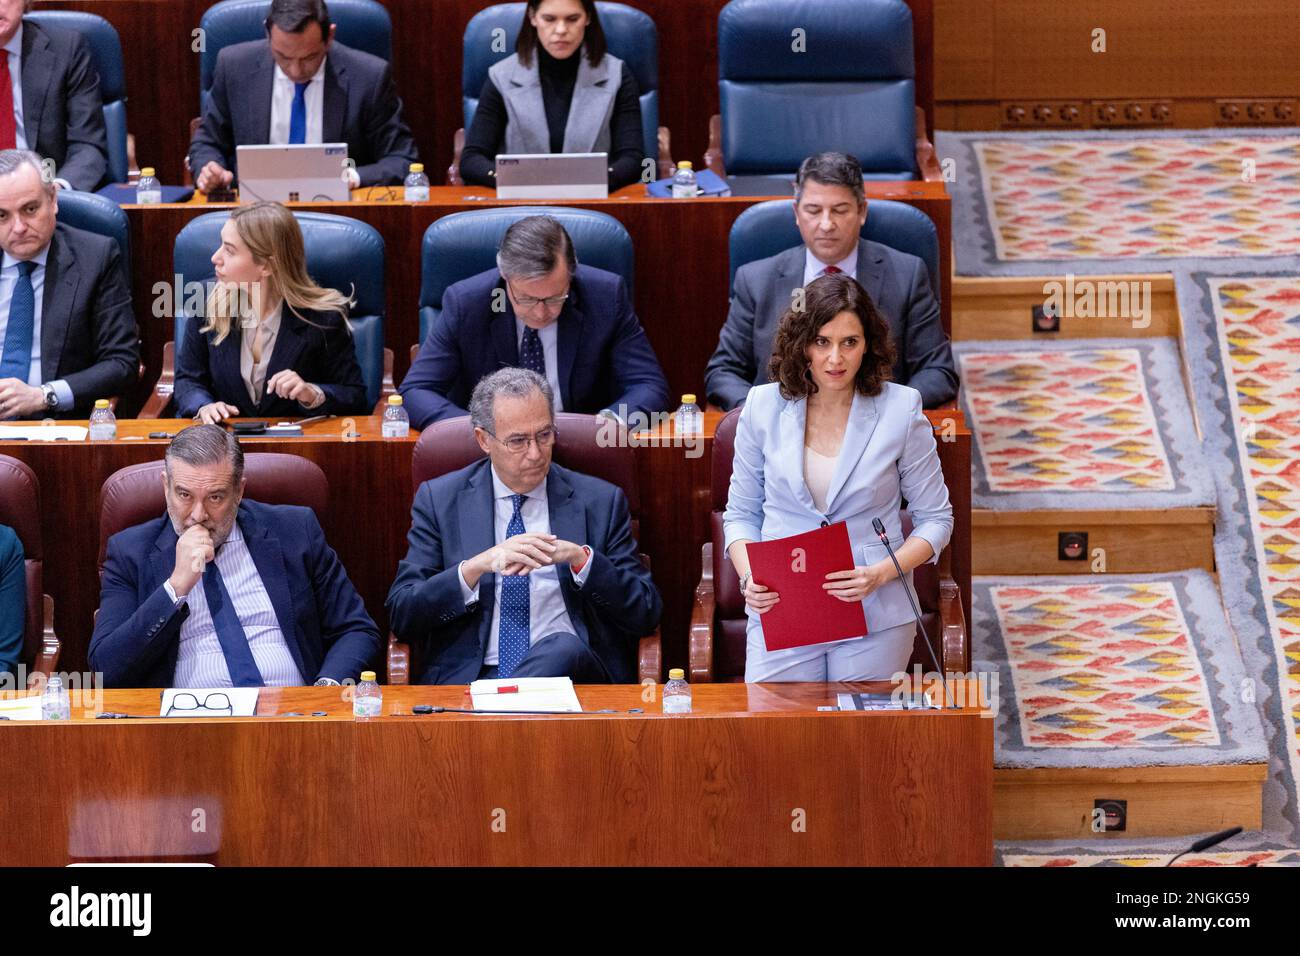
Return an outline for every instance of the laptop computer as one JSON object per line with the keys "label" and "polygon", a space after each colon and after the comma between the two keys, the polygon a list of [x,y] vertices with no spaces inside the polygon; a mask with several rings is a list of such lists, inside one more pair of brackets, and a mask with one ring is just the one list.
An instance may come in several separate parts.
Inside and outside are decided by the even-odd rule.
{"label": "laptop computer", "polygon": [[349,201],[350,189],[345,170],[347,163],[347,143],[326,143],[321,144],[265,145],[240,145],[236,152],[239,201],[241,205],[264,200],[284,202],[293,201]]}
{"label": "laptop computer", "polygon": [[595,199],[608,197],[608,153],[539,154],[506,154],[496,156],[497,197],[501,199]]}

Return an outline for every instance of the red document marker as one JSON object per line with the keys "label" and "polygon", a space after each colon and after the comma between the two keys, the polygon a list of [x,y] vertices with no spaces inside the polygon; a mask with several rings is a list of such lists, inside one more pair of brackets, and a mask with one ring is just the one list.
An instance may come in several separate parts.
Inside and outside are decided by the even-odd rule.
{"label": "red document marker", "polygon": [[862,602],[843,602],[823,589],[826,573],[853,569],[855,563],[846,523],[839,523],[789,537],[746,545],[753,580],[780,595],[777,604],[760,617],[766,649],[772,651],[865,636],[867,629]]}

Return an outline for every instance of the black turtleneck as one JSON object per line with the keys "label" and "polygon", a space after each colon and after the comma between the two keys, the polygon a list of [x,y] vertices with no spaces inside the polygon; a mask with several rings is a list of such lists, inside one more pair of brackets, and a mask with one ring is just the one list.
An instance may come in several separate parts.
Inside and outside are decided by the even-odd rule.
{"label": "black turtleneck", "polygon": [[[468,184],[495,187],[495,158],[504,146],[508,118],[503,98],[490,77],[485,82],[471,127],[467,131],[460,166],[461,178]],[[609,155],[609,188],[613,191],[641,179],[644,146],[638,88],[630,69],[625,64],[611,117],[611,141]],[[572,56],[562,60],[552,57],[538,44],[536,51],[543,102],[550,138],[550,152],[563,153],[564,137],[581,58],[586,50],[581,48]]]}

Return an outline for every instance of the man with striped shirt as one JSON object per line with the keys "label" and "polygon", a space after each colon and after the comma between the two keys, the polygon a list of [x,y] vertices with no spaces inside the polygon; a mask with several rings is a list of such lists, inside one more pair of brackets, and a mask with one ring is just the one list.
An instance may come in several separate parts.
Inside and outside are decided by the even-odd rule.
{"label": "man with striped shirt", "polygon": [[359,675],[381,650],[380,635],[310,508],[244,501],[243,453],[236,438],[217,425],[196,425],[180,431],[167,449],[163,479],[167,514],[110,538],[103,576],[100,610],[88,654],[92,669],[103,672],[106,687],[210,687],[336,684]]}

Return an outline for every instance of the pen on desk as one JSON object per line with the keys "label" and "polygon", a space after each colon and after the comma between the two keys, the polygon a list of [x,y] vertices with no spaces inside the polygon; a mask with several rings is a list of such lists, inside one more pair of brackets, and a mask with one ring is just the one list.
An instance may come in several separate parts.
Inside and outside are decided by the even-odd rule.
{"label": "pen on desk", "polygon": [[320,421],[326,420],[335,416],[328,414],[323,414],[298,420],[295,424],[299,426],[310,424]]}
{"label": "pen on desk", "polygon": [[174,434],[169,432],[152,432],[148,434],[148,439],[170,439],[174,437]]}

